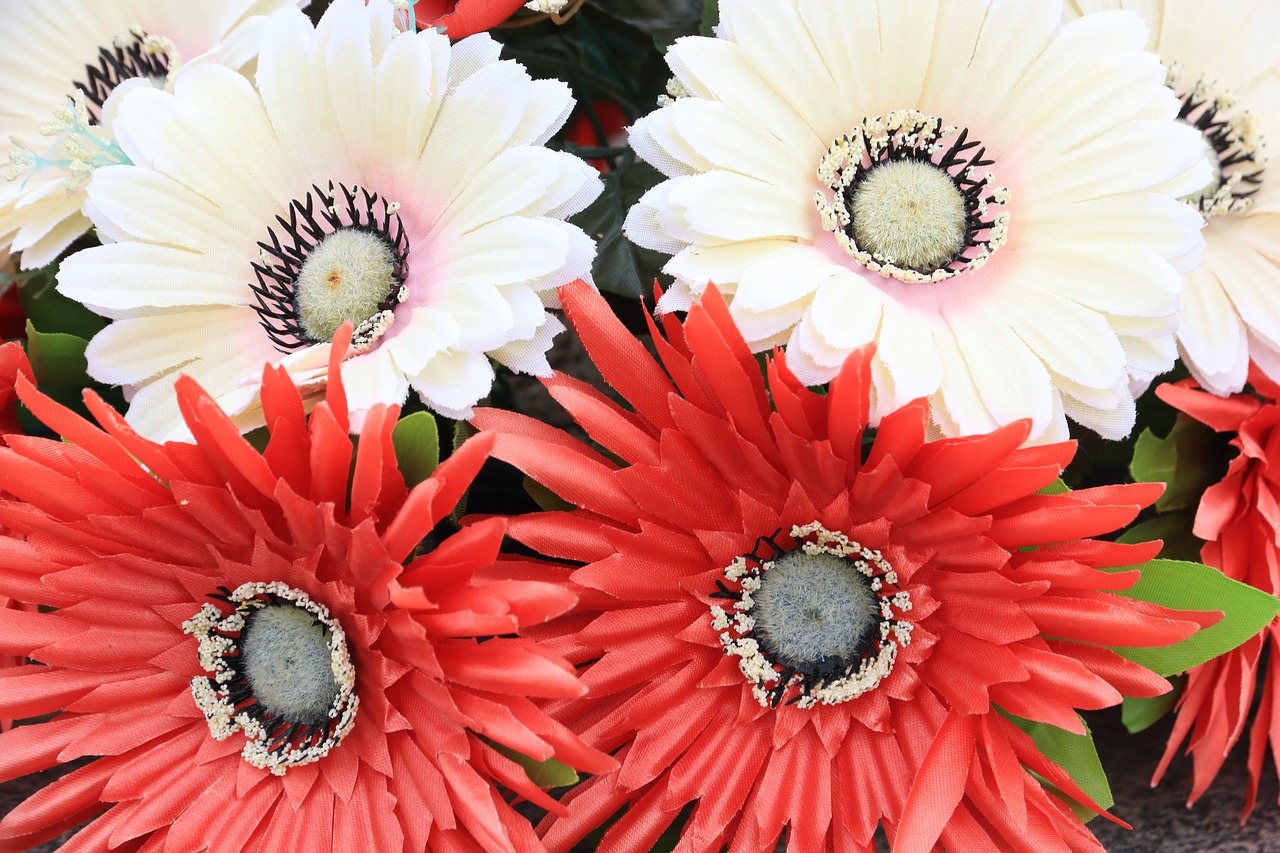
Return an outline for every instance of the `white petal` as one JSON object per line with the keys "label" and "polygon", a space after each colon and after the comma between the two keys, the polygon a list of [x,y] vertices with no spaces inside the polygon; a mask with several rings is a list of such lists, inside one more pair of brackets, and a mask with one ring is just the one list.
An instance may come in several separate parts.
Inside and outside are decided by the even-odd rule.
{"label": "white petal", "polygon": [[155,314],[118,320],[100,331],[90,342],[86,352],[90,375],[107,384],[139,385],[179,369],[199,375],[202,363],[237,362],[238,371],[246,375],[260,373],[263,365],[277,360],[279,356],[258,324],[257,316],[250,310],[215,307],[189,310],[179,314]]}
{"label": "white petal", "polygon": [[793,237],[812,240],[819,221],[812,197],[788,193],[771,184],[730,172],[714,171],[683,179],[671,189],[668,201],[700,242],[712,244],[735,241]]}
{"label": "white petal", "polygon": [[1215,393],[1224,395],[1239,392],[1246,382],[1248,363],[1248,341],[1243,322],[1212,268],[1207,265],[1187,276],[1187,285],[1178,332],[1178,341],[1185,363],[1203,387]]}
{"label": "white petal", "polygon": [[58,291],[108,316],[122,316],[122,312],[143,308],[220,305],[231,306],[249,306],[254,302],[247,282],[227,275],[221,264],[204,262],[203,256],[181,249],[138,243],[114,243],[81,251],[64,261],[58,272]]}
{"label": "white petal", "polygon": [[547,351],[551,348],[554,338],[566,329],[564,325],[552,315],[544,314],[544,321],[529,340],[516,340],[488,353],[493,358],[514,371],[544,377],[552,375],[552,369],[547,360]]}
{"label": "white petal", "polygon": [[987,412],[1001,425],[1025,418],[1033,419],[1032,433],[1037,434],[1048,427],[1053,412],[1052,383],[1044,366],[1013,331],[998,320],[976,317],[949,321],[958,347]]}
{"label": "white petal", "polygon": [[885,369],[886,376],[877,383],[877,391],[883,407],[890,412],[916,399],[933,394],[943,381],[943,366],[933,333],[933,323],[927,322],[914,312],[891,300],[886,300],[877,341],[877,360]]}
{"label": "white petal", "polygon": [[458,419],[468,419],[471,415],[471,407],[489,393],[494,379],[494,373],[487,357],[482,354],[451,351],[436,356],[424,370],[410,380],[414,389],[418,391],[424,403],[441,414]]}
{"label": "white petal", "polygon": [[[420,307],[413,310],[403,329],[397,330],[393,327],[393,336],[379,347],[389,352],[399,369],[407,376],[412,376],[422,371],[430,360],[439,353],[456,345],[461,333],[457,321],[449,312],[431,307]],[[401,322],[398,318],[396,326]]]}

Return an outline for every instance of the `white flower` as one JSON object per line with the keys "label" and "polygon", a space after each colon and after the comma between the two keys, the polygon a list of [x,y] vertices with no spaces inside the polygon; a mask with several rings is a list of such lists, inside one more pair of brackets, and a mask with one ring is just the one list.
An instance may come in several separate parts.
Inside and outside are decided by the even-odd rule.
{"label": "white flower", "polygon": [[1179,109],[1156,56],[1142,52],[1147,30],[1136,15],[1112,12],[1061,26],[1059,0],[846,0],[722,0],[719,38],[682,38],[667,53],[678,96],[634,126],[630,139],[638,154],[670,176],[629,212],[627,234],[640,245],[675,255],[665,268],[677,279],[660,304],[662,310],[682,310],[711,281],[732,295],[732,313],[755,350],[786,343],[788,363],[804,382],[829,381],[852,350],[874,341],[878,347],[873,366],[876,417],[926,396],[937,434],[981,433],[1020,418],[1030,418],[1037,441],[1065,437],[1065,415],[1113,439],[1129,433],[1135,418],[1130,379],[1146,380],[1172,366],[1181,276],[1199,261],[1200,215],[1175,199],[1207,183],[1199,135],[1174,119]]}
{"label": "white flower", "polygon": [[91,376],[127,387],[130,423],[149,436],[170,436],[182,430],[171,386],[180,372],[192,375],[248,430],[264,421],[256,399],[264,363],[283,365],[301,386],[322,382],[330,339],[344,318],[356,325],[356,346],[341,368],[355,424],[373,404],[401,402],[412,386],[435,411],[463,418],[492,385],[490,357],[518,371],[548,374],[545,352],[561,326],[545,309],[556,304],[555,287],[589,274],[595,243],[561,218],[584,208],[602,189],[595,171],[575,157],[541,147],[569,115],[573,102],[566,84],[533,80],[517,62],[499,60],[499,44],[484,35],[451,45],[439,32],[398,33],[391,3],[335,0],[316,29],[297,11],[279,13],[267,24],[255,84],[221,67],[207,65],[179,72],[172,92],[140,90],[123,99],[116,122],[117,137],[134,165],[103,168],[90,186],[88,212],[108,244],[77,253],[60,266],[59,290],[114,319],[86,351]]}
{"label": "white flower", "polygon": [[1082,13],[1128,7],[1146,16],[1152,28],[1148,44],[1169,67],[1169,83],[1184,105],[1184,119],[1202,131],[1206,153],[1214,170],[1213,182],[1187,199],[1206,215],[1204,263],[1188,274],[1177,340],[1186,365],[1202,386],[1222,395],[1237,392],[1245,385],[1250,358],[1270,377],[1280,380],[1280,223],[1280,164],[1268,160],[1280,143],[1280,5],[1273,0],[1238,0],[1225,7],[1206,2],[1106,0],[1068,0],[1065,10],[1068,20]]}
{"label": "white flower", "polygon": [[[200,61],[216,62],[238,70],[252,63],[266,15],[285,7],[306,6],[305,0],[4,0],[0,28],[0,247],[21,252],[24,269],[46,266],[91,226],[83,212],[84,190],[97,167],[124,162],[124,153],[113,139],[111,120],[118,95],[137,85],[164,86],[180,65]],[[83,99],[77,107],[77,91],[83,91]]]}

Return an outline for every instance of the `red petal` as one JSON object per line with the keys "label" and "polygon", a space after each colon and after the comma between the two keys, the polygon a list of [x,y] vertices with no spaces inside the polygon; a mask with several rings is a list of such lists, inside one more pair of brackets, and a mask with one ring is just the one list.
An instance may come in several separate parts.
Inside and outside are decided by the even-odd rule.
{"label": "red petal", "polygon": [[675,391],[668,377],[636,338],[628,332],[601,295],[593,288],[581,280],[561,287],[560,297],[569,321],[607,383],[632,405],[637,413],[655,426],[663,427],[671,424],[666,398]]}
{"label": "red petal", "polygon": [[437,644],[436,655],[448,678],[458,683],[478,689],[549,698],[575,698],[584,694],[585,690],[568,665],[550,657],[549,653],[531,642],[520,640],[496,639],[482,643],[448,642]]}
{"label": "red petal", "polygon": [[1242,424],[1259,411],[1263,404],[1254,397],[1246,395],[1239,395],[1223,398],[1189,387],[1191,381],[1185,379],[1183,383],[1164,384],[1157,387],[1155,393],[1163,401],[1219,432],[1238,432]]}
{"label": "red petal", "polygon": [[930,853],[963,796],[978,733],[978,720],[973,716],[952,712],[944,721],[926,755],[920,765],[903,809],[893,847],[895,853]]}

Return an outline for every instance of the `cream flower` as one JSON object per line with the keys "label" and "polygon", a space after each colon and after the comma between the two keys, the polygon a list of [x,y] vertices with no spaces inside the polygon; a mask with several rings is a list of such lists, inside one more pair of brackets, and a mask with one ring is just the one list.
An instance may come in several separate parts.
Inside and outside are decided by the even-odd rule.
{"label": "cream flower", "polygon": [[1142,51],[1147,30],[1136,14],[1110,13],[1062,25],[1060,0],[848,0],[722,0],[719,38],[682,38],[668,52],[676,98],[635,125],[630,138],[637,152],[671,178],[650,191],[629,214],[626,233],[638,244],[675,255],[665,269],[677,279],[659,308],[684,309],[710,280],[733,295],[732,313],[755,350],[786,343],[789,363],[808,384],[828,381],[851,351],[873,340],[879,346],[873,367],[876,415],[927,396],[936,434],[974,434],[1022,418],[1033,419],[1033,440],[1056,440],[1066,435],[1065,415],[1113,439],[1129,433],[1135,420],[1130,380],[1146,380],[1172,366],[1181,272],[1196,266],[1202,248],[1200,215],[1175,199],[1206,185],[1208,176],[1199,135],[1182,123],[1157,57]]}
{"label": "cream flower", "polygon": [[1152,27],[1147,47],[1159,54],[1169,69],[1169,83],[1182,103],[1181,118],[1201,131],[1214,174],[1212,182],[1186,199],[1206,216],[1204,264],[1187,275],[1177,342],[1185,362],[1202,387],[1222,395],[1243,389],[1250,359],[1274,379],[1280,379],[1280,169],[1269,161],[1264,142],[1280,140],[1280,6],[1272,0],[1238,0],[1227,9],[1195,0],[1067,0],[1066,18],[1101,10],[1129,8],[1143,15]]}
{"label": "cream flower", "polygon": [[47,265],[91,226],[83,211],[84,191],[96,167],[125,162],[123,150],[114,141],[111,125],[115,97],[127,80],[164,87],[180,65],[209,60],[238,70],[252,63],[266,15],[285,7],[305,7],[309,0],[74,0],[5,0],[0,35],[0,163],[0,245],[21,252],[24,269]]}
{"label": "cream flower", "polygon": [[206,65],[179,72],[173,91],[140,90],[123,99],[115,125],[121,145],[135,165],[102,168],[90,186],[88,212],[109,244],[86,250],[63,262],[59,290],[115,320],[87,348],[90,374],[127,387],[130,423],[148,436],[169,436],[182,429],[172,387],[179,372],[193,375],[246,430],[263,422],[256,395],[264,362],[284,365],[301,387],[322,383],[329,342],[344,319],[356,326],[353,350],[341,369],[355,422],[375,403],[401,402],[412,386],[436,412],[463,418],[492,385],[490,357],[518,371],[549,374],[545,353],[562,325],[547,312],[559,285],[589,274],[595,243],[561,218],[585,207],[602,190],[596,171],[575,157],[541,147],[568,115],[574,102],[565,83],[532,80],[518,63],[499,60],[499,44],[484,35],[451,45],[440,32],[398,33],[392,3],[336,0],[315,29],[299,11],[278,13],[267,24],[255,84],[221,67]]}

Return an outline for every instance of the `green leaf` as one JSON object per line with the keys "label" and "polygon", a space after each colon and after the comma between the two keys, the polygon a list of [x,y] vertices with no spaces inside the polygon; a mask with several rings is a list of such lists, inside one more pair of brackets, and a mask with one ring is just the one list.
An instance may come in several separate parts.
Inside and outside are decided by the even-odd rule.
{"label": "green leaf", "polygon": [[1122,723],[1130,733],[1137,733],[1146,729],[1160,720],[1174,708],[1185,687],[1186,676],[1175,676],[1170,679],[1174,689],[1157,697],[1125,697],[1122,706]]}
{"label": "green leaf", "polygon": [[1117,594],[1178,610],[1221,610],[1225,615],[1218,623],[1181,642],[1165,647],[1114,647],[1117,653],[1163,676],[1178,674],[1235,648],[1265,628],[1280,610],[1280,600],[1256,588],[1230,579],[1217,570],[1197,563],[1162,559],[1158,559],[1138,567],[1118,567],[1109,571],[1141,570],[1143,576],[1135,586]]}
{"label": "green leaf", "polygon": [[44,333],[60,333],[88,340],[108,324],[107,318],[97,315],[79,303],[64,296],[55,289],[57,265],[51,265],[34,272],[20,282],[18,292],[25,316],[33,327]]}
{"label": "green leaf", "polygon": [[1149,428],[1142,433],[1135,444],[1129,471],[1136,482],[1164,482],[1168,487],[1155,506],[1160,513],[1196,506],[1204,490],[1221,476],[1217,462],[1217,443],[1213,429],[1179,413],[1168,436],[1160,439]]}
{"label": "green leaf", "polygon": [[1067,493],[1071,491],[1062,478],[1059,478],[1053,482],[1047,485],[1038,490],[1036,494],[1048,495],[1053,496]]}
{"label": "green leaf", "polygon": [[58,386],[83,387],[89,383],[85,353],[89,341],[73,335],[60,333],[46,333],[37,330],[29,318],[27,322],[28,354],[38,387]]}
{"label": "green leaf", "polygon": [[699,32],[701,36],[714,37],[714,28],[718,25],[719,19],[719,13],[718,0],[703,0],[703,4],[702,21]]}
{"label": "green leaf", "polygon": [[668,44],[681,36],[697,34],[703,22],[703,0],[588,0],[589,4],[614,18],[637,28],[652,37],[657,44]]}
{"label": "green leaf", "polygon": [[651,294],[653,281],[665,260],[665,256],[636,246],[623,234],[623,225],[628,211],[646,191],[663,180],[662,174],[652,167],[627,156],[619,169],[604,176],[604,189],[597,201],[569,220],[597,241],[597,253],[593,265],[593,279],[602,291],[633,299],[640,299]]}
{"label": "green leaf", "polygon": [[544,790],[576,784],[579,779],[577,772],[572,768],[553,758],[545,761],[539,761],[501,744],[486,739],[490,746],[498,752],[520,765],[533,783]]}
{"label": "green leaf", "polygon": [[439,446],[438,425],[432,413],[420,411],[401,418],[393,428],[392,439],[398,466],[407,487],[411,489],[428,478],[439,464]]}
{"label": "green leaf", "polygon": [[1117,538],[1119,542],[1129,544],[1153,541],[1157,539],[1164,540],[1160,556],[1167,559],[1194,562],[1198,562],[1203,542],[1192,533],[1195,510],[1188,508],[1152,518],[1134,525]]}
{"label": "green leaf", "polygon": [[1006,717],[1031,737],[1040,751],[1053,762],[1063,768],[1077,785],[1103,808],[1109,808],[1115,803],[1087,723],[1084,723],[1086,732],[1083,736],[1050,725],[1017,717],[1002,710]]}

